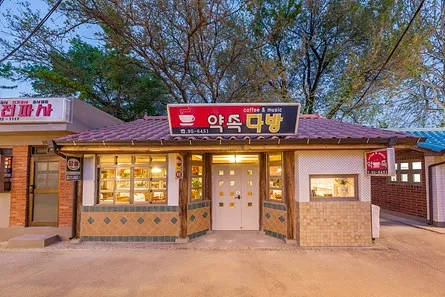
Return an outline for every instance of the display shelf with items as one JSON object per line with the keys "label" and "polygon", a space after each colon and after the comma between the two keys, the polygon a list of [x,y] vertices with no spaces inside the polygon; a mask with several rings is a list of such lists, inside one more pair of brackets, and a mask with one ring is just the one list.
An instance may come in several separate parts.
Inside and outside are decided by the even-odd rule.
{"label": "display shelf with items", "polygon": [[203,198],[203,162],[203,155],[192,155],[191,158],[191,169],[190,196],[190,200],[193,201],[202,200]]}
{"label": "display shelf with items", "polygon": [[101,155],[99,158],[98,167],[100,180],[99,195],[99,204],[129,204],[152,203],[166,203],[167,199],[167,159],[166,155],[125,155],[119,156]]}
{"label": "display shelf with items", "polygon": [[268,199],[275,201],[283,201],[283,186],[282,163],[282,153],[270,153],[267,157],[268,166],[267,167],[268,176],[269,194]]}

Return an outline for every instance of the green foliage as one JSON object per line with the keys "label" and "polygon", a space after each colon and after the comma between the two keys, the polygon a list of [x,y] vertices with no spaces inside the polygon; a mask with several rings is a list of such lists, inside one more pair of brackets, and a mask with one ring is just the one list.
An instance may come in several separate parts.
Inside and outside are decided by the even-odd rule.
{"label": "green foliage", "polygon": [[43,96],[75,96],[110,114],[126,121],[134,120],[145,115],[157,115],[162,108],[158,108],[166,102],[165,92],[160,81],[139,65],[137,60],[121,50],[113,48],[101,48],[92,46],[78,39],[72,39],[70,47],[66,53],[52,52],[50,56],[50,66],[35,64],[28,65],[20,69],[20,73],[31,81],[34,91]]}
{"label": "green foliage", "polygon": [[[14,75],[13,68],[10,62],[5,64],[0,64],[0,78],[2,78],[10,80],[14,80]],[[1,85],[0,84],[0,89],[13,89],[17,87],[16,85],[11,86]]]}

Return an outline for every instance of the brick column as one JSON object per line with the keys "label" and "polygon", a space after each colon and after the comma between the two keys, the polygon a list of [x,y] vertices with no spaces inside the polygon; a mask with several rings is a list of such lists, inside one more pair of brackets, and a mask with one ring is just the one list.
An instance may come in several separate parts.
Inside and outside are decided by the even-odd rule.
{"label": "brick column", "polygon": [[29,146],[13,146],[12,173],[12,183],[10,207],[10,226],[25,226],[27,222],[29,193],[28,194],[29,178],[30,151]]}
{"label": "brick column", "polygon": [[72,226],[73,210],[74,188],[74,181],[67,181],[65,176],[66,164],[66,160],[62,158],[59,162],[59,198],[58,221],[58,226]]}

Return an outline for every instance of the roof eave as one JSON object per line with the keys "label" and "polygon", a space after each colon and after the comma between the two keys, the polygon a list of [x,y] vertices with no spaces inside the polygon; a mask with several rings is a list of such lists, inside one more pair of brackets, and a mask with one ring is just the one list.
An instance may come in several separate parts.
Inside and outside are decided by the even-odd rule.
{"label": "roof eave", "polygon": [[128,145],[141,146],[145,145],[156,146],[192,145],[207,145],[230,144],[236,145],[239,144],[291,144],[373,144],[388,145],[390,146],[400,144],[410,145],[408,144],[416,145],[419,141],[420,138],[411,137],[395,138],[382,138],[380,137],[374,138],[294,138],[278,138],[257,139],[243,138],[245,139],[230,139],[225,138],[209,139],[198,139],[190,138],[177,140],[173,139],[147,140],[142,141],[138,140],[112,141],[78,141],[74,140],[68,141],[54,141],[59,146],[69,145],[70,146],[74,145],[91,146],[117,146]]}

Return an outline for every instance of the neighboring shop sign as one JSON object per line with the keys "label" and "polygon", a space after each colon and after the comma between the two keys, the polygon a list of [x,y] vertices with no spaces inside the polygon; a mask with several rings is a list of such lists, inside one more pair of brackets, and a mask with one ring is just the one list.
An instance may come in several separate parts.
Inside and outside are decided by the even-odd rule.
{"label": "neighboring shop sign", "polygon": [[395,153],[393,148],[386,148],[388,149],[383,149],[367,152],[366,153],[366,172],[368,175],[385,176],[391,176],[395,174]]}
{"label": "neighboring shop sign", "polygon": [[260,103],[238,103],[236,104],[174,104],[168,105],[168,110],[170,130],[170,135],[175,136],[210,135],[293,135],[297,134],[298,120],[298,116],[300,108],[300,104]]}
{"label": "neighboring shop sign", "polygon": [[70,122],[70,101],[67,99],[33,99],[0,99],[0,124],[9,123],[31,123]]}
{"label": "neighboring shop sign", "polygon": [[176,158],[176,165],[175,172],[176,178],[180,179],[183,178],[183,161],[182,157],[178,155]]}
{"label": "neighboring shop sign", "polygon": [[81,158],[77,157],[68,157],[66,160],[66,180],[80,180],[81,178]]}

